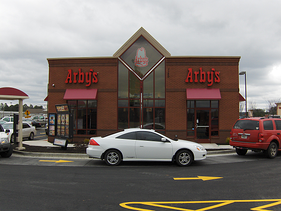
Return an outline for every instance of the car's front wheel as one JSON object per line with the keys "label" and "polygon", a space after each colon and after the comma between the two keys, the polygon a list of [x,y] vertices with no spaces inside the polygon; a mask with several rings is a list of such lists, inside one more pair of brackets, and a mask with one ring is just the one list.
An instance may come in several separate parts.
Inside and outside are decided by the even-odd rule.
{"label": "car's front wheel", "polygon": [[13,149],[12,145],[11,145],[8,151],[2,152],[0,153],[1,157],[5,158],[9,158],[12,154],[13,153]]}
{"label": "car's front wheel", "polygon": [[277,144],[275,142],[271,142],[267,150],[267,156],[270,158],[275,158],[277,156],[278,150]]}
{"label": "car's front wheel", "polygon": [[122,160],[122,157],[120,152],[116,150],[108,150],[105,154],[104,158],[105,162],[107,165],[116,166],[120,164]]}
{"label": "car's front wheel", "polygon": [[187,166],[191,165],[191,162],[192,164],[194,157],[193,159],[193,155],[191,151],[187,150],[182,150],[178,152],[177,153],[175,159],[177,165],[182,166]]}
{"label": "car's front wheel", "polygon": [[246,155],[247,151],[247,149],[242,149],[236,148],[236,153],[239,155],[243,155],[241,156]]}

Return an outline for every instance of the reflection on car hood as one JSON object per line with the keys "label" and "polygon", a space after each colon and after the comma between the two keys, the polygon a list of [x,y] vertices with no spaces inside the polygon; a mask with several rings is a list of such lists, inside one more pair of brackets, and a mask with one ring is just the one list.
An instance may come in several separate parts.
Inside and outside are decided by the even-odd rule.
{"label": "reflection on car hood", "polygon": [[180,139],[178,139],[177,142],[188,143],[189,144],[199,146],[197,145],[202,146],[201,144],[191,141]]}

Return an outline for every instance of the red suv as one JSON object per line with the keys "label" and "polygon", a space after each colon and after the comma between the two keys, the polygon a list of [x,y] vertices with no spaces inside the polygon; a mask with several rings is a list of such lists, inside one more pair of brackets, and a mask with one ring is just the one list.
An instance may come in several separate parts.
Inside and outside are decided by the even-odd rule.
{"label": "red suv", "polygon": [[281,150],[281,118],[246,118],[244,119],[238,119],[234,125],[230,133],[230,145],[236,148],[236,153],[239,155],[245,155],[248,150],[258,151],[262,151],[267,154],[268,158],[275,158],[279,150]]}

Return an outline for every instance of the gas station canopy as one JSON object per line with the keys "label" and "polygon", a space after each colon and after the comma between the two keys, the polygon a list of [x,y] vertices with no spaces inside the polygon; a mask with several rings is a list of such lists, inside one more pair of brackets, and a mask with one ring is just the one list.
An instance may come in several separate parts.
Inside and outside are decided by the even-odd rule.
{"label": "gas station canopy", "polygon": [[20,100],[27,99],[30,97],[27,94],[20,90],[15,88],[7,87],[2,87],[4,88],[0,88],[0,99],[3,100],[7,99],[12,100]]}

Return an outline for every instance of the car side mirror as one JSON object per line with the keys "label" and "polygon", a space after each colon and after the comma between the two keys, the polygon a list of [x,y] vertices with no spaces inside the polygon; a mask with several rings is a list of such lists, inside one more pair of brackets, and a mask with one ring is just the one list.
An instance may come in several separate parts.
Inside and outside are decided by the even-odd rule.
{"label": "car side mirror", "polygon": [[161,138],[161,141],[164,142],[170,142],[165,138]]}

